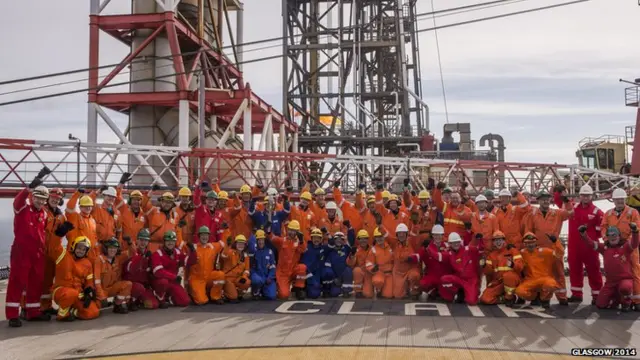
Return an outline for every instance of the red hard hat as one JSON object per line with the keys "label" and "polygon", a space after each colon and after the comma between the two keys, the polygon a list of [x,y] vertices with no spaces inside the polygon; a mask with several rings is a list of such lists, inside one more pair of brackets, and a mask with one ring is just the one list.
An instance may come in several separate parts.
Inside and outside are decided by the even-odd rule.
{"label": "red hard hat", "polygon": [[49,195],[50,197],[59,198],[63,198],[64,196],[64,192],[59,188],[55,188],[51,190]]}

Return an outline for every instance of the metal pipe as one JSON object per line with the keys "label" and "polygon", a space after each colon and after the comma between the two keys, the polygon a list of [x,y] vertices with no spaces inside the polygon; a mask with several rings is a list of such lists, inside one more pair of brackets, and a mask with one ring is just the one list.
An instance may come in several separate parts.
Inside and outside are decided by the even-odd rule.
{"label": "metal pipe", "polygon": [[236,11],[236,41],[237,39],[236,46],[237,50],[236,54],[237,62],[237,67],[241,72],[243,68],[243,55],[244,49],[243,51],[244,45],[243,47],[244,38],[243,34],[244,30],[244,10],[243,6]]}
{"label": "metal pipe", "polygon": [[[198,140],[198,147],[203,148],[205,147],[205,83],[204,78],[203,71],[199,71],[198,82],[199,88],[198,95],[199,95],[198,108],[199,133]],[[201,63],[204,64],[204,61]]]}

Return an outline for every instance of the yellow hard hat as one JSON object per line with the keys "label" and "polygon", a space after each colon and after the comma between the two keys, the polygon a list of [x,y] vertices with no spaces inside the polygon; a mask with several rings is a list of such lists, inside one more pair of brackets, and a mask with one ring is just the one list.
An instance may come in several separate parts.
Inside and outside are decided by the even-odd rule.
{"label": "yellow hard hat", "polygon": [[430,199],[430,194],[428,190],[423,190],[419,192],[418,198],[421,200],[426,199]]}
{"label": "yellow hard hat", "polygon": [[391,194],[389,198],[389,201],[398,201],[398,196],[395,194]]}
{"label": "yellow hard hat", "polygon": [[87,207],[95,205],[92,199],[92,198],[86,195],[84,196],[82,196],[79,201],[79,206],[83,207]]}
{"label": "yellow hard hat", "polygon": [[314,228],[311,233],[312,238],[314,236],[318,236],[322,237],[323,235],[322,231],[320,229],[316,228]]}
{"label": "yellow hard hat", "polygon": [[290,230],[300,231],[300,225],[298,221],[297,220],[294,220],[290,221],[287,227]]}
{"label": "yellow hard hat", "polygon": [[171,200],[171,201],[175,200],[175,199],[174,195],[170,192],[166,192],[162,194],[161,199],[164,200]]}
{"label": "yellow hard hat", "polygon": [[374,230],[373,235],[375,237],[379,237],[383,236],[383,235],[379,229],[379,228],[376,227]]}
{"label": "yellow hard hat", "polygon": [[257,230],[255,234],[256,239],[265,239],[266,237],[266,235],[264,231],[262,230]]}
{"label": "yellow hard hat", "polygon": [[191,190],[187,187],[182,187],[179,191],[178,195],[181,196],[192,196],[192,194]]}
{"label": "yellow hard hat", "polygon": [[235,239],[235,242],[239,242],[246,243],[247,240],[245,236],[241,234],[239,235],[237,235]]}
{"label": "yellow hard hat", "polygon": [[369,236],[368,232],[367,231],[367,230],[362,229],[364,230],[360,230],[357,234],[357,238],[368,238]]}
{"label": "yellow hard hat", "polygon": [[143,194],[138,190],[135,190],[131,192],[129,196],[131,198],[143,198]]}
{"label": "yellow hard hat", "polygon": [[382,195],[383,200],[384,198],[388,198],[392,195],[391,194],[389,191],[385,190],[384,190],[381,195]]}
{"label": "yellow hard hat", "polygon": [[319,188],[317,188],[314,193],[316,195],[324,195],[326,194],[324,190],[325,189]]}
{"label": "yellow hard hat", "polygon": [[376,199],[374,195],[371,195],[367,197],[367,203],[371,203],[376,201]]}
{"label": "yellow hard hat", "polygon": [[245,184],[240,187],[240,192],[241,194],[248,193],[252,193],[251,188],[250,186]]}
{"label": "yellow hard hat", "polygon": [[77,245],[81,244],[81,243],[85,245],[88,249],[91,247],[91,242],[88,237],[84,236],[77,236],[73,241],[71,245],[71,249],[72,253],[76,249]]}
{"label": "yellow hard hat", "polygon": [[312,200],[312,196],[311,196],[310,192],[305,191],[305,192],[302,193],[300,197],[302,199],[306,199],[304,200],[310,201]]}
{"label": "yellow hard hat", "polygon": [[229,196],[227,192],[225,191],[220,191],[218,194],[218,199],[221,200],[229,200]]}

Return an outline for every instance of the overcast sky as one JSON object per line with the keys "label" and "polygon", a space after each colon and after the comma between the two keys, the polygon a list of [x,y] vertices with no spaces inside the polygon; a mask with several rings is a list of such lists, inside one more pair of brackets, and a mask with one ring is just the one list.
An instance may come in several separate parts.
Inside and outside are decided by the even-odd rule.
{"label": "overcast sky", "polygon": [[[637,71],[640,59],[635,22],[640,10],[636,0],[593,0],[586,3],[503,19],[439,30],[439,39],[450,122],[470,122],[474,140],[489,132],[501,134],[505,138],[508,161],[575,163],[576,144],[582,137],[606,134],[624,134],[624,127],[635,122],[635,110],[624,106],[624,85],[617,82],[619,78],[632,79],[640,75]],[[0,24],[0,49],[0,81],[20,77],[87,67],[88,63],[88,1],[72,0],[58,1],[22,0],[2,2],[3,20]],[[0,107],[0,133],[5,137],[64,140],[70,132],[82,139],[86,139],[86,94]],[[433,31],[421,34],[420,42],[424,95],[431,108],[431,130],[441,137],[445,114]],[[245,0],[245,42],[281,36],[281,17],[280,0]],[[281,105],[281,65],[279,59],[245,66],[245,76],[257,93],[279,109]],[[567,0],[528,0],[512,5],[438,18],[438,25],[563,2]],[[101,64],[116,63],[128,53],[127,48],[104,33],[101,38]],[[0,102],[30,96],[86,87],[86,81],[73,84],[12,95],[0,95]],[[0,93],[20,88],[86,78],[86,73],[72,76],[11,86],[0,86]],[[435,0],[435,10],[480,2],[476,0]],[[119,13],[130,9],[129,0],[113,0],[106,13]],[[279,53],[279,48],[245,53],[245,60]],[[116,141],[105,126],[100,124],[100,141]],[[419,0],[419,12],[431,11],[430,0]],[[432,19],[419,21],[419,28],[433,27]],[[113,116],[123,130],[127,122],[124,116]],[[116,81],[128,80],[125,74]]]}

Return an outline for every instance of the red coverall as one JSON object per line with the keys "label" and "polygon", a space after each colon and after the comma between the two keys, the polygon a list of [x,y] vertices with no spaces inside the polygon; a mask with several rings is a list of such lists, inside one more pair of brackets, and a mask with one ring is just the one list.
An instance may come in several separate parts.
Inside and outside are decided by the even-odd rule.
{"label": "red coverall", "polygon": [[28,200],[30,192],[26,188],[19,192],[14,201],[14,241],[11,248],[10,261],[11,270],[7,289],[5,309],[6,319],[18,319],[22,294],[26,289],[25,303],[27,320],[41,315],[40,302],[44,277],[45,253],[45,229],[47,217],[44,207],[37,211]]}
{"label": "red coverall", "polygon": [[196,188],[194,192],[195,219],[195,224],[194,229],[198,229],[203,226],[208,226],[210,233],[210,242],[214,242],[220,240],[227,240],[225,239],[220,239],[220,233],[222,233],[221,227],[223,220],[221,211],[216,210],[212,213],[201,201],[201,195],[202,191],[200,188]]}
{"label": "red coverall", "polygon": [[476,305],[479,297],[479,287],[480,273],[479,262],[482,249],[482,242],[477,247],[475,238],[470,245],[462,247],[457,251],[449,250],[449,263],[454,273],[450,275],[444,275],[441,279],[442,283],[439,290],[440,294],[445,301],[453,301],[455,296],[461,287],[464,292],[465,302],[469,305]]}
{"label": "red coverall", "polygon": [[427,248],[421,248],[417,254],[412,255],[415,262],[422,261],[425,267],[424,275],[420,281],[420,286],[424,292],[428,293],[439,288],[441,284],[441,280],[444,275],[452,274],[453,271],[449,263],[448,258],[449,255],[444,242],[441,243],[439,248],[437,248],[434,242],[431,242]]}
{"label": "red coverall", "polygon": [[639,239],[637,233],[632,233],[630,241],[621,241],[618,245],[614,247],[588,239],[586,246],[590,246],[603,256],[604,262],[604,269],[606,273],[606,282],[602,288],[596,300],[596,306],[601,309],[607,308],[612,304],[622,303],[624,305],[630,306],[632,302],[631,296],[633,292],[633,272],[631,255],[633,251],[638,249]]}
{"label": "red coverall", "polygon": [[[584,243],[578,230],[581,225],[587,225],[587,234],[590,239],[599,239],[601,231],[600,227],[604,213],[592,203],[586,206],[578,203],[573,206],[574,211],[568,222],[568,262],[572,296],[582,298],[583,296],[584,269],[586,268],[592,295],[596,298],[603,284],[603,280],[600,268],[600,261],[598,253]],[[562,197],[561,193],[556,191],[554,194],[554,202],[559,208],[563,208]]]}
{"label": "red coverall", "polygon": [[[126,261],[123,266],[123,279],[132,282],[131,299],[134,303],[138,301],[147,309],[156,309],[160,305],[151,288],[150,273],[150,258],[136,252],[133,256]],[[129,251],[137,251],[132,249]]]}
{"label": "red coverall", "polygon": [[165,300],[165,295],[168,294],[171,301],[174,305],[181,307],[185,307],[189,305],[190,299],[188,294],[184,288],[176,280],[178,273],[179,267],[188,267],[194,264],[197,260],[195,256],[190,256],[186,255],[176,248],[169,252],[163,247],[152,254],[151,259],[151,265],[153,277],[151,284],[155,294],[161,302]]}

